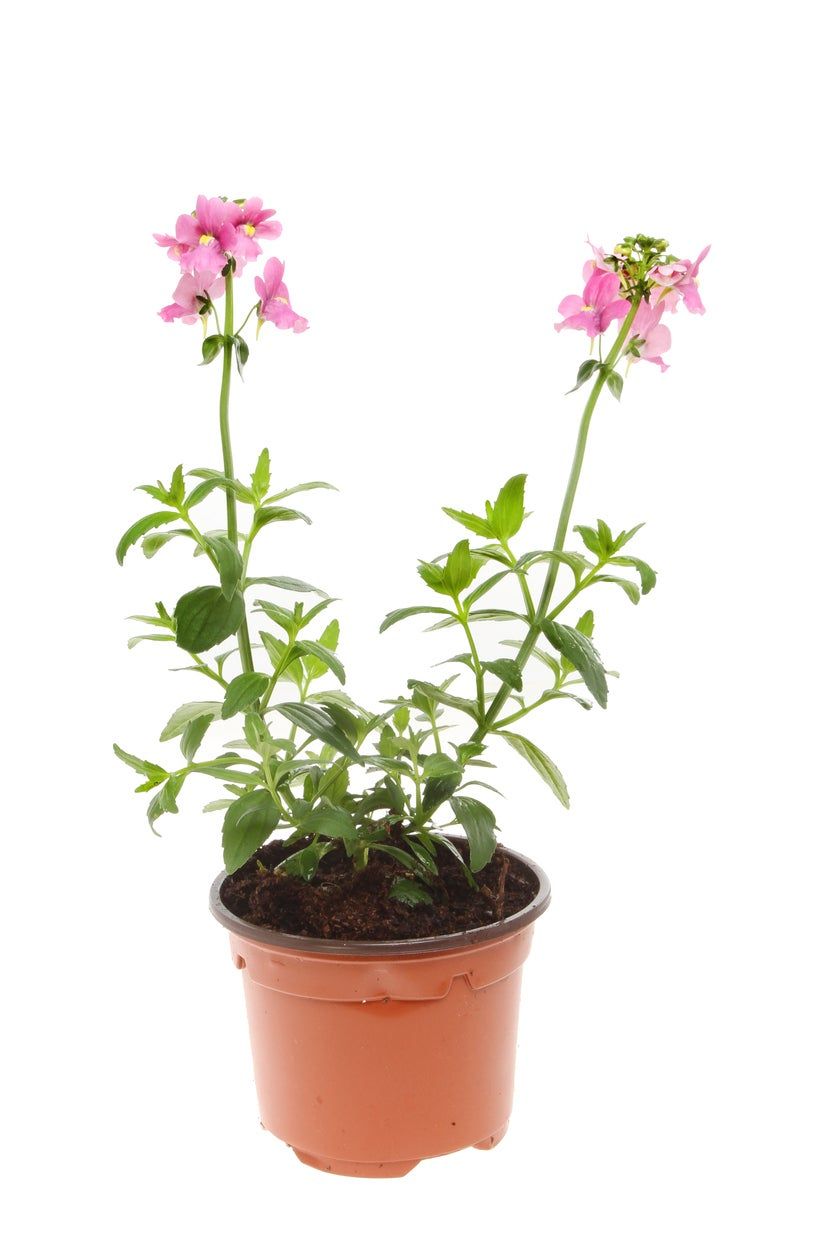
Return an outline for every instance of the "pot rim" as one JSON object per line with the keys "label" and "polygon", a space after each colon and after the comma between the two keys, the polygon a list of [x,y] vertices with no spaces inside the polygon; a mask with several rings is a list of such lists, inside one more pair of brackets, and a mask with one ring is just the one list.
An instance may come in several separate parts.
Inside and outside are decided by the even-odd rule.
{"label": "pot rim", "polygon": [[222,902],[221,893],[225,882],[231,875],[221,872],[210,887],[209,911],[231,934],[259,943],[298,952],[330,956],[357,957],[398,957],[461,950],[492,942],[518,932],[531,924],[544,913],[551,901],[551,884],[544,870],[528,857],[502,845],[501,849],[524,865],[538,879],[538,888],[531,902],[518,912],[493,923],[450,934],[386,941],[337,940],[291,934],[252,924],[232,913]]}

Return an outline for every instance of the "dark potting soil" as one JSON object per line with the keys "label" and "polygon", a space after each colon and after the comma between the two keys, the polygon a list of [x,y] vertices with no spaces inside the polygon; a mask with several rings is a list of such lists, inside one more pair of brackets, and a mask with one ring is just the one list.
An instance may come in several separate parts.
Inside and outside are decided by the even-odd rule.
{"label": "dark potting soil", "polygon": [[[371,852],[367,867],[356,871],[340,845],[323,857],[311,882],[276,871],[274,867],[304,844],[273,841],[263,846],[247,863],[223,882],[221,900],[232,913],[250,923],[299,936],[358,941],[387,941],[450,934],[490,924],[520,911],[531,902],[538,888],[537,879],[524,865],[499,845],[489,865],[475,875],[476,887],[470,886],[458,860],[441,846],[436,853],[438,875],[429,888],[433,903],[410,906],[390,897],[391,884],[406,873],[401,865],[385,853]],[[408,850],[402,842],[392,839],[390,843]]]}

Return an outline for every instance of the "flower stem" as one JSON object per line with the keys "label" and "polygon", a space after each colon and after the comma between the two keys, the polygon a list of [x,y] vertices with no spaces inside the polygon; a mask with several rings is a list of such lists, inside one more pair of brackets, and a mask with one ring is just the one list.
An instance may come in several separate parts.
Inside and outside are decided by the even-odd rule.
{"label": "flower stem", "polygon": [[[641,300],[641,294],[637,293],[616,339],[604,361],[603,369],[599,371],[582,414],[571,468],[562,504],[553,545],[554,552],[563,550],[584,459],[591,419],[609,371],[613,369],[627,340]],[[536,615],[518,652],[516,659],[519,668],[523,669],[531,654],[541,631],[540,623],[547,615],[560,564],[560,557],[555,553],[550,559]],[[505,682],[494,698],[487,712],[480,722],[473,736],[473,741],[479,741],[491,730],[512,689]]]}
{"label": "flower stem", "polygon": [[[233,274],[230,266],[225,279],[224,343],[219,413],[224,475],[229,481],[234,479],[233,458],[229,422],[229,402],[232,367],[234,324],[233,289]],[[253,671],[253,660],[245,609],[237,637],[243,671]],[[238,546],[237,504],[233,489],[229,486],[226,490],[227,518],[227,536],[233,545]]]}

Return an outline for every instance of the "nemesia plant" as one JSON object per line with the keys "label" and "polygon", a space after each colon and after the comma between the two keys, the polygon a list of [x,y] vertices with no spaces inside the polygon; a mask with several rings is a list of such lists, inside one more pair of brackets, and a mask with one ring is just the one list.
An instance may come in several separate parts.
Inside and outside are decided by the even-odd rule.
{"label": "nemesia plant", "polygon": [[[179,792],[192,774],[207,775],[221,783],[222,795],[205,809],[221,813],[225,869],[235,872],[273,835],[294,841],[274,875],[313,880],[322,859],[338,844],[357,870],[376,859],[396,861],[401,870],[389,893],[407,906],[430,902],[440,878],[436,857],[441,846],[457,857],[471,885],[495,853],[497,820],[481,791],[490,790],[488,748],[502,742],[526,760],[566,808],[570,801],[563,776],[551,757],[518,729],[529,713],[560,700],[607,706],[609,675],[594,644],[594,613],[581,605],[596,587],[618,587],[634,605],[655,587],[656,574],[629,546],[642,525],[614,531],[604,519],[572,526],[582,546],[568,549],[572,514],[592,418],[603,391],[621,398],[625,370],[644,361],[665,371],[672,337],[668,320],[681,309],[703,314],[697,281],[707,248],[693,261],[673,256],[666,241],[643,235],[626,237],[611,251],[592,245],[581,292],[563,298],[555,328],[583,333],[590,342],[572,391],[588,390],[554,536],[528,548],[517,540],[526,522],[525,474],[512,475],[480,511],[444,507],[445,514],[466,536],[452,538],[448,551],[416,569],[431,597],[386,615],[381,632],[413,617],[431,617],[430,629],[449,632],[462,648],[444,662],[454,670],[440,682],[410,678],[404,691],[375,709],[358,704],[345,690],[345,670],[338,656],[339,621],[324,617],[333,599],[300,577],[262,575],[258,554],[264,533],[275,525],[310,520],[286,500],[330,485],[319,480],[275,490],[268,448],[245,482],[235,474],[228,414],[233,362],[242,373],[250,352],[242,334],[251,319],[299,334],[309,326],[290,301],[282,262],[271,256],[254,282],[255,299],[239,326],[235,322],[235,286],[282,229],[260,199],[198,198],[194,212],[178,217],[174,234],[155,237],[180,271],[172,302],[159,312],[165,322],[202,323],[202,364],[220,363],[219,424],[222,466],[175,470],[170,479],[138,487],[159,505],[128,528],[116,548],[120,565],[134,543],[150,558],[176,538],[186,539],[211,580],[182,594],[171,611],[160,601],[152,612],[132,617],[152,630],[129,641],[174,644],[201,685],[194,698],[176,709],[161,730],[162,743],[178,740],[183,761],[172,769],[115,748],[116,754],[143,778],[137,791],[152,793],[147,813],[152,828],[165,813],[177,813]],[[218,725],[226,739],[220,755],[202,754],[204,736]],[[209,526],[200,518],[219,498],[225,501],[225,527]],[[509,634],[497,652],[481,636],[496,622]],[[518,601],[496,598],[514,587]],[[235,720],[241,733],[229,738]]]}

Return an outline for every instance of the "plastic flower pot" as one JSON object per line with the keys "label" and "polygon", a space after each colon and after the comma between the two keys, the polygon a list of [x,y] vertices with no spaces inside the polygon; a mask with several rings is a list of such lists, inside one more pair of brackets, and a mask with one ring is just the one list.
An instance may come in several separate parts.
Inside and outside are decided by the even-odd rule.
{"label": "plastic flower pot", "polygon": [[530,949],[534,922],[550,904],[550,884],[536,864],[514,853],[537,878],[538,892],[523,910],[500,921],[464,933],[394,942],[351,942],[298,937],[251,925],[231,913],[222,902],[223,874],[212,885],[210,911],[230,933],[232,957],[243,978],[262,1126],[287,1143],[305,1164],[337,1174],[380,1178],[402,1176],[423,1160],[470,1147],[492,1149],[506,1132],[512,1106],[521,970]]}

